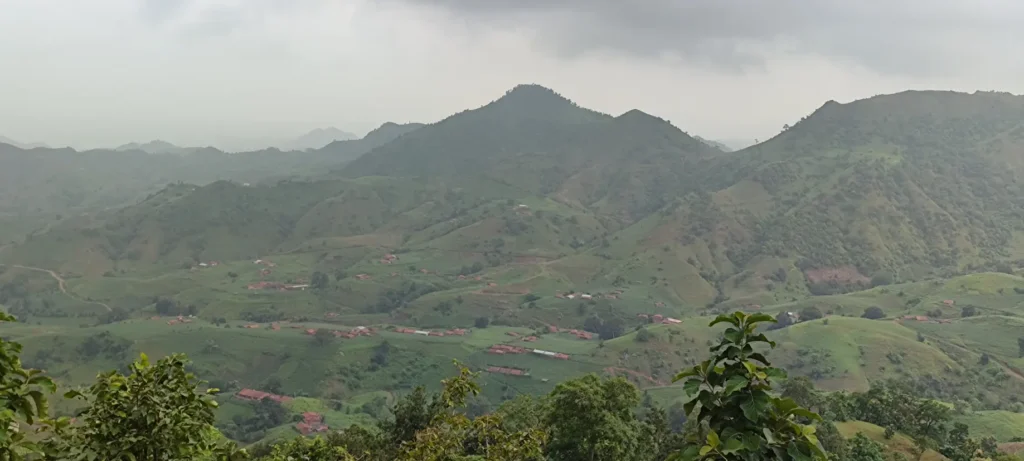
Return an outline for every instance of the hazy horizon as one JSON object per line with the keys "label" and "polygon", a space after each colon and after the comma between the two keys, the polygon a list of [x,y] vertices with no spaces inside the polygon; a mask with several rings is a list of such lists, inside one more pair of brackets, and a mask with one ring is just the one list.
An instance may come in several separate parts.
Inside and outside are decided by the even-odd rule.
{"label": "hazy horizon", "polygon": [[616,115],[634,108],[668,119],[680,129],[711,140],[763,140],[830,100],[843,102],[912,89],[1024,91],[1024,60],[1016,59],[1010,45],[1024,34],[1013,22],[1024,5],[1004,0],[889,3],[789,0],[762,7],[735,0],[650,1],[641,8],[604,0],[574,1],[357,0],[343,3],[326,0],[99,0],[83,4],[43,0],[7,0],[0,20],[0,60],[17,65],[0,76],[0,135],[21,142],[81,148],[109,147],[158,139],[182,146],[201,146],[297,137],[316,128],[334,127],[361,135],[385,122],[433,122],[464,109],[484,105],[519,83],[546,85],[585,107]]}

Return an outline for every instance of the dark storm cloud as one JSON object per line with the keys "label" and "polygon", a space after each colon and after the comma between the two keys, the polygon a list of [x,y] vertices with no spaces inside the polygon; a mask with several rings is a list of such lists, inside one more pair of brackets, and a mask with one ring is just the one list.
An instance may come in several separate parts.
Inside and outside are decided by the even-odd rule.
{"label": "dark storm cloud", "polygon": [[405,3],[440,9],[482,25],[528,30],[535,33],[539,44],[555,54],[572,56],[596,50],[612,50],[640,56],[675,55],[733,69],[759,64],[762,48],[781,46],[799,53],[848,60],[880,72],[930,76],[981,61],[1018,60],[1013,44],[1024,40],[1024,28],[1018,25],[1024,14],[1024,2],[1011,0],[634,0],[374,0],[381,3]]}

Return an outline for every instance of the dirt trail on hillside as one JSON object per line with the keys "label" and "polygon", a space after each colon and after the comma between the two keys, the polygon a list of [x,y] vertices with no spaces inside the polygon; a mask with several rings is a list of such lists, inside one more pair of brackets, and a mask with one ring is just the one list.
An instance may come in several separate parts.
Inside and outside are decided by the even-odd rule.
{"label": "dirt trail on hillside", "polygon": [[59,288],[62,293],[82,303],[100,305],[107,309],[107,311],[112,311],[111,307],[105,303],[86,300],[79,297],[68,291],[66,285],[66,281],[58,274],[54,271],[46,269],[26,266],[12,264],[10,267],[19,268],[21,269],[47,273],[58,282]]}

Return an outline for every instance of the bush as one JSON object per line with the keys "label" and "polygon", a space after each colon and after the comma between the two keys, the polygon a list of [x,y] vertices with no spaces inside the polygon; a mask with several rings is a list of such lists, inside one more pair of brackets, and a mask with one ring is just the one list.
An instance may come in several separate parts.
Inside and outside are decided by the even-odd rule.
{"label": "bush", "polygon": [[863,318],[872,319],[872,320],[876,319],[880,319],[885,317],[885,313],[880,307],[876,306],[872,306],[865,309],[862,315]]}
{"label": "bush", "polygon": [[971,317],[977,315],[977,308],[972,305],[967,305],[962,308],[961,312],[961,316],[964,318]]}
{"label": "bush", "polygon": [[871,279],[871,286],[874,287],[889,285],[893,283],[894,279],[893,274],[889,271],[881,271],[874,274]]}
{"label": "bush", "polygon": [[637,332],[635,339],[635,341],[639,342],[644,343],[648,342],[653,336],[647,329],[642,327]]}
{"label": "bush", "polygon": [[803,309],[800,313],[800,319],[804,321],[819,319],[823,317],[823,314],[819,308],[812,306]]}
{"label": "bush", "polygon": [[489,324],[490,321],[488,317],[477,317],[474,322],[474,326],[477,328],[486,328],[490,325]]}

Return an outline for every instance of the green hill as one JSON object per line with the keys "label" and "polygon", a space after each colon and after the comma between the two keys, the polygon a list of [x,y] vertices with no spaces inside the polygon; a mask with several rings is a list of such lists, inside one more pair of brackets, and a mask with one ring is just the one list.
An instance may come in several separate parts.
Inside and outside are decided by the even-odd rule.
{"label": "green hill", "polygon": [[[361,140],[335,142],[316,152],[137,156],[130,152],[0,151],[0,227],[10,235],[42,225],[22,241],[0,247],[0,302],[26,322],[4,333],[23,338],[29,356],[73,382],[120,363],[120,351],[189,352],[207,376],[256,388],[275,375],[287,392],[347,405],[373,389],[401,390],[441,378],[442,363],[456,357],[480,370],[493,365],[529,369],[530,377],[491,376],[485,395],[493,403],[517,392],[545,392],[561,379],[587,372],[622,375],[649,389],[666,389],[673,373],[702,358],[719,331],[706,328],[709,314],[735,309],[805,315],[804,321],[772,331],[778,364],[828,390],[863,390],[884,379],[910,382],[920,394],[982,411],[1017,411],[1024,386],[1020,348],[1024,279],[1015,274],[1024,253],[1024,194],[1020,193],[1024,99],[996,93],[907,92],[843,104],[830,102],[769,141],[737,152],[721,152],[663,120],[636,110],[615,117],[587,110],[543,87],[526,84],[485,106],[425,126],[386,124]],[[301,330],[275,331],[267,327],[276,321],[309,328],[379,327],[380,337],[333,341],[319,348]],[[386,329],[395,325],[434,329],[473,328],[465,338],[412,337]],[[536,354],[493,354],[487,348],[499,343],[571,354],[572,360],[557,363]],[[371,367],[374,348],[386,339],[396,349],[393,363]],[[76,356],[81,345],[110,347],[115,352]],[[47,357],[56,338],[64,338],[67,351]],[[166,323],[179,314],[196,316],[187,326]],[[677,325],[650,323],[656,315],[681,319]],[[589,341],[551,328],[593,332]],[[860,318],[868,307],[879,307],[881,319]]]}

